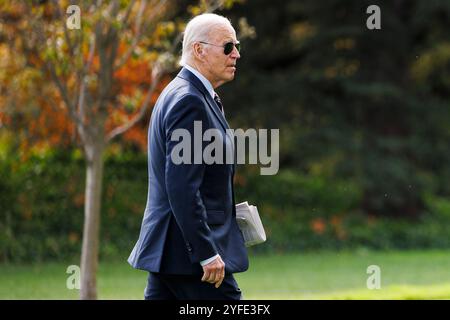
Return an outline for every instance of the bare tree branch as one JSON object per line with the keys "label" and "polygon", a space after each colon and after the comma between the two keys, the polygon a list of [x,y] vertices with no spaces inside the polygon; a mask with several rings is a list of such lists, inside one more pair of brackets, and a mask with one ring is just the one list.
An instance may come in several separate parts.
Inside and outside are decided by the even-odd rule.
{"label": "bare tree branch", "polygon": [[137,114],[128,122],[121,126],[117,127],[107,134],[106,139],[106,143],[108,143],[112,140],[117,136],[124,133],[132,127],[141,120],[142,120],[148,108],[153,94],[159,82],[163,72],[156,72],[152,79],[151,85],[147,93],[143,103]]}
{"label": "bare tree branch", "polygon": [[116,19],[120,9],[120,6],[118,0],[112,0],[109,6],[109,16],[112,18]]}
{"label": "bare tree branch", "polygon": [[217,1],[212,1],[210,5],[208,5],[205,12],[208,13],[209,13],[213,12],[222,7],[223,7],[224,3],[224,0],[215,0]]}
{"label": "bare tree branch", "polygon": [[125,26],[128,24],[128,20],[130,16],[133,6],[134,8],[135,0],[131,0],[126,11],[126,13],[122,21],[122,25]]}
{"label": "bare tree branch", "polygon": [[136,19],[136,26],[135,24],[136,33],[135,37],[134,37],[130,46],[126,52],[120,57],[118,62],[114,68],[116,70],[122,67],[126,63],[141,40],[143,35],[142,30],[147,30],[150,24],[153,23],[154,19],[157,15],[161,13],[162,8],[163,8],[167,1],[168,0],[161,0],[152,11],[150,16],[147,18],[147,22],[143,24],[141,22],[142,14],[145,9],[146,1],[141,2],[141,6],[139,10],[138,15]]}
{"label": "bare tree branch", "polygon": [[[62,83],[58,77],[55,70],[53,65],[49,61],[44,58],[40,56],[38,47],[46,44],[46,40],[44,36],[44,30],[42,26],[38,24],[33,24],[35,28],[39,28],[36,33],[38,36],[38,46],[29,46],[27,41],[28,37],[24,32],[24,30],[19,30],[19,34],[21,38],[24,51],[27,57],[27,60],[32,60],[30,59],[33,55],[39,58],[43,63],[42,68],[44,72],[48,72],[51,76],[60,91],[62,97],[68,108],[73,107],[69,97],[67,89]],[[53,45],[55,48],[54,40]]]}
{"label": "bare tree branch", "polygon": [[70,115],[72,119],[76,122],[77,126],[81,129],[80,135],[84,135],[90,129],[84,123],[84,121],[76,112],[75,106],[71,102],[69,97],[67,88],[65,85],[57,75],[53,65],[50,62],[46,61],[44,65],[45,71],[48,71],[53,81],[57,86],[63,100],[66,105]]}
{"label": "bare tree branch", "polygon": [[[91,132],[88,126],[84,123],[84,119],[77,113],[76,106],[76,102],[71,100],[67,86],[57,74],[55,67],[55,62],[57,65],[58,61],[52,62],[46,58],[41,56],[39,49],[40,48],[47,45],[47,41],[45,37],[45,31],[41,23],[38,22],[38,18],[29,17],[30,22],[38,32],[34,33],[37,35],[36,41],[38,43],[30,46],[28,44],[29,36],[25,32],[26,30],[19,30],[19,34],[21,38],[24,52],[28,61],[32,61],[31,57],[33,56],[38,58],[43,63],[40,67],[44,75],[45,74],[49,74],[52,80],[58,88],[58,91],[68,111],[69,115],[76,125],[77,125],[78,131],[83,142],[86,142],[86,134]],[[57,50],[54,38],[51,44],[56,53]],[[50,104],[56,112],[60,112],[55,105],[57,104]],[[33,65],[33,67],[38,67],[40,66]],[[31,13],[31,10],[27,11]]]}
{"label": "bare tree branch", "polygon": [[74,45],[73,45],[69,35],[68,33],[67,26],[65,22],[65,17],[62,11],[60,4],[58,0],[55,0],[53,1],[58,11],[59,16],[62,21],[64,32],[65,38],[69,48],[71,54],[74,55],[75,55],[74,49]]}
{"label": "bare tree branch", "polygon": [[[80,83],[79,88],[79,93],[77,107],[77,111],[80,118],[83,119],[85,118],[86,114],[84,107],[85,96],[86,92],[86,76],[89,72],[94,57],[95,49],[95,38],[93,34],[91,37],[91,41],[88,58],[83,68],[82,69],[79,79]],[[83,128],[79,128],[79,130],[83,131]]]}

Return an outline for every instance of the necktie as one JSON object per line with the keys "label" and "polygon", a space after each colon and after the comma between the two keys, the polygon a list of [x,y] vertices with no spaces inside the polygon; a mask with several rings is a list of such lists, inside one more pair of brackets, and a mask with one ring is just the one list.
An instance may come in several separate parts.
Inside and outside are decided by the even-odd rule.
{"label": "necktie", "polygon": [[223,115],[224,115],[224,111],[223,106],[219,97],[216,93],[214,96],[214,100],[218,106]]}

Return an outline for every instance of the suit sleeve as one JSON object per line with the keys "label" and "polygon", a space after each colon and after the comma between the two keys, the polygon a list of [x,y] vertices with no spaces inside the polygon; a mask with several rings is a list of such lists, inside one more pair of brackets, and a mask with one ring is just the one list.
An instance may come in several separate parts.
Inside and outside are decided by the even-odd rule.
{"label": "suit sleeve", "polygon": [[[176,221],[181,231],[191,263],[198,263],[217,254],[217,249],[211,235],[211,231],[207,223],[206,209],[203,203],[200,191],[200,187],[202,183],[205,170],[205,165],[202,159],[200,164],[194,163],[194,121],[201,121],[202,127],[202,135],[208,124],[204,103],[199,97],[193,96],[185,96],[169,111],[165,119],[166,139],[166,164],[165,173],[166,189],[168,196],[170,205]],[[178,164],[174,163],[172,156],[172,150],[182,141],[172,141],[172,135],[174,131],[180,129],[186,133],[189,132],[190,136],[189,141],[191,147],[189,151],[190,159],[190,163],[184,163]],[[201,138],[202,148],[202,153],[205,146]]]}

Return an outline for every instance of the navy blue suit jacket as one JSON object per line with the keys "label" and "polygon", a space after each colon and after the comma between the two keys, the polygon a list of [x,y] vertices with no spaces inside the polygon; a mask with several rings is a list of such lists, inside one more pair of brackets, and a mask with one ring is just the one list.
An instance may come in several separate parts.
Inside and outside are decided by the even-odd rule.
{"label": "navy blue suit jacket", "polygon": [[[153,110],[148,133],[148,165],[149,185],[147,203],[138,240],[127,261],[135,268],[166,274],[199,274],[203,272],[200,262],[213,256],[218,253],[225,263],[225,273],[243,272],[248,269],[248,258],[242,234],[237,225],[233,184],[235,164],[226,164],[225,151],[234,154],[233,138],[225,130],[230,128],[217,105],[200,80],[184,67],[162,92]],[[224,158],[222,163],[206,164],[202,159],[201,164],[194,164],[194,121],[201,121],[203,131],[212,128],[220,130]],[[180,141],[171,141],[171,135],[175,129],[187,129],[191,136],[191,164],[174,164],[171,158],[171,151]],[[211,142],[202,142],[202,149]]]}

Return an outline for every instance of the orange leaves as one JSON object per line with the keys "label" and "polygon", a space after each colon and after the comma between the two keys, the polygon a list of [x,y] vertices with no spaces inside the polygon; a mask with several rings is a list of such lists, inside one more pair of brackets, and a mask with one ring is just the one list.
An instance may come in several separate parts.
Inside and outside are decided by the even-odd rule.
{"label": "orange leaves", "polygon": [[246,177],[238,173],[237,172],[234,176],[234,182],[236,186],[238,186],[242,187],[246,186],[247,182],[247,181]]}
{"label": "orange leaves", "polygon": [[74,205],[79,208],[83,207],[85,201],[85,197],[84,193],[79,193],[74,196],[73,201]]}
{"label": "orange leaves", "polygon": [[71,244],[74,244],[79,242],[80,238],[79,234],[75,232],[70,232],[68,235],[68,239]]}
{"label": "orange leaves", "polygon": [[316,218],[311,221],[310,226],[314,233],[319,234],[319,235],[324,233],[326,229],[326,223],[324,219],[322,218]]}
{"label": "orange leaves", "polygon": [[342,240],[346,238],[347,236],[347,234],[344,228],[343,223],[343,216],[341,215],[333,215],[330,220],[330,224],[331,224],[336,235],[338,239]]}
{"label": "orange leaves", "polygon": [[116,80],[117,90],[122,94],[129,95],[133,94],[137,87],[141,87],[143,86],[148,87],[151,81],[151,71],[148,62],[140,60],[129,59],[127,63],[115,72],[114,77]]}
{"label": "orange leaves", "polygon": [[331,225],[335,227],[339,227],[342,223],[342,216],[334,215],[333,215],[330,220]]}
{"label": "orange leaves", "polygon": [[44,140],[52,146],[63,145],[67,145],[71,142],[70,140],[73,135],[75,130],[74,125],[69,118],[65,108],[59,108],[56,110],[52,108],[43,96],[36,98],[40,106],[40,111],[35,118],[30,119],[29,126],[29,131],[32,137],[36,140]]}
{"label": "orange leaves", "polygon": [[[40,12],[35,13],[28,10],[28,6],[16,5],[0,5],[2,18],[7,18],[12,22],[0,35],[0,88],[6,88],[6,92],[0,91],[0,123],[13,132],[17,131],[18,141],[25,153],[37,146],[35,149],[68,146],[78,139],[75,122],[69,114],[67,102],[73,106],[77,105],[82,92],[79,88],[85,86],[82,121],[90,122],[87,125],[104,124],[105,128],[96,128],[95,132],[102,131],[109,133],[114,129],[128,123],[138,115],[144,115],[143,119],[124,133],[122,140],[137,146],[142,150],[146,150],[148,121],[152,106],[169,79],[161,80],[151,94],[146,112],[140,112],[148,92],[152,85],[152,67],[166,47],[165,42],[169,43],[179,29],[177,22],[171,22],[165,14],[170,10],[171,5],[165,4],[158,6],[153,3],[147,7],[137,4],[133,6],[127,23],[117,25],[124,17],[128,3],[122,3],[118,15],[107,19],[102,15],[111,13],[109,6],[105,4],[98,7],[96,11],[83,10],[83,26],[82,30],[64,32],[64,20],[51,12],[57,13],[56,3],[48,3],[32,7]],[[115,30],[118,34],[112,33],[106,38],[107,30]],[[59,2],[61,8],[65,7],[70,1]],[[143,22],[138,29],[138,16],[142,17]],[[95,26],[101,28],[103,32],[97,32]],[[112,54],[117,46],[117,54]],[[2,38],[4,31],[8,36]],[[81,112],[76,106],[75,112]],[[88,73],[83,78],[84,70]],[[119,62],[121,66],[115,70]],[[8,42],[8,39],[18,40]]]}
{"label": "orange leaves", "polygon": [[328,230],[332,231],[338,239],[342,240],[347,237],[347,233],[343,225],[343,215],[333,215],[328,221],[321,217],[312,219],[310,226],[311,230],[316,234],[320,235],[324,234]]}
{"label": "orange leaves", "polygon": [[128,141],[132,142],[138,146],[141,151],[145,151],[147,147],[147,131],[145,127],[144,128],[136,126],[127,131],[124,135],[124,138]]}
{"label": "orange leaves", "polygon": [[[141,59],[130,59],[120,68],[114,73],[115,87],[114,85],[115,104],[110,106],[109,111],[110,116],[106,124],[106,130],[109,131],[131,120],[140,111],[151,85],[151,73],[150,62],[143,58]],[[124,133],[124,140],[132,143],[138,146],[142,151],[146,151],[147,141],[147,125],[151,111],[150,107],[145,116],[141,122],[134,126]],[[150,97],[150,106],[153,106],[162,90],[168,82],[168,78],[161,81]],[[125,51],[124,46],[118,51]]]}
{"label": "orange leaves", "polygon": [[2,106],[4,105],[4,101],[0,95],[0,127],[5,126],[6,126],[10,125],[11,121],[10,117],[7,116],[4,110],[2,110]]}

